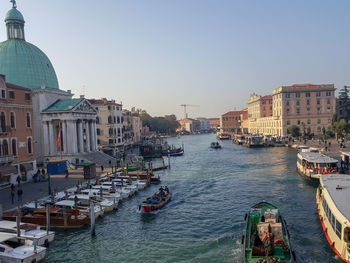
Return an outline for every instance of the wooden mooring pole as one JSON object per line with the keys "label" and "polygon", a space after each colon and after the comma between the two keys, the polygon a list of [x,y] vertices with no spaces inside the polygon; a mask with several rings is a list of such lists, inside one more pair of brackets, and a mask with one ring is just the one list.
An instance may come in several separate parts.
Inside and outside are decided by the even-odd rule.
{"label": "wooden mooring pole", "polygon": [[94,236],[95,236],[95,223],[94,208],[94,203],[92,202],[90,202],[90,219],[91,231],[91,235]]}
{"label": "wooden mooring pole", "polygon": [[47,204],[46,209],[46,230],[47,234],[49,233],[50,223],[50,206],[51,205]]}
{"label": "wooden mooring pole", "polygon": [[20,229],[21,215],[21,211],[19,207],[18,209],[18,213],[16,217],[17,234],[17,237],[20,237]]}

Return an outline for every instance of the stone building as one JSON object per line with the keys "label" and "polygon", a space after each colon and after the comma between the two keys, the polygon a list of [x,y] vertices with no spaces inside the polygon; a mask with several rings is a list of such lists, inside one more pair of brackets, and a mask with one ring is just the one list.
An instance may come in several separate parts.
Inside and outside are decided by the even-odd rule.
{"label": "stone building", "polygon": [[179,131],[185,131],[191,133],[199,132],[200,130],[200,121],[198,120],[193,119],[189,118],[184,118],[186,119],[179,120],[180,127],[176,130]]}
{"label": "stone building", "polygon": [[123,146],[123,123],[122,108],[122,104],[116,103],[115,100],[108,100],[105,98],[101,99],[92,99],[88,101],[90,102],[97,112],[96,121],[96,125],[97,143],[101,149],[108,148],[112,149],[114,151]]}
{"label": "stone building", "polygon": [[247,110],[243,110],[239,111],[231,111],[224,114],[220,116],[220,134],[223,135],[229,135],[232,137],[233,134],[242,134],[246,133],[246,131],[242,125],[244,120],[247,119]]}
{"label": "stone building", "polygon": [[[92,106],[84,98],[76,99],[72,99],[73,95],[70,91],[64,91],[59,89],[58,80],[53,66],[48,58],[39,48],[25,40],[24,26],[25,22],[23,16],[17,9],[15,2],[13,0],[13,7],[7,13],[5,19],[7,31],[7,40],[0,43],[0,74],[6,75],[6,81],[12,84],[27,88],[32,91],[34,138],[34,142],[35,156],[38,163],[44,163],[48,161],[63,158],[70,161],[89,160],[94,160],[99,159],[93,153],[97,152],[95,123],[96,119],[96,112]],[[61,142],[57,139],[61,137]]]}
{"label": "stone building", "polygon": [[18,175],[23,175],[22,180],[30,180],[36,171],[36,161],[34,153],[33,119],[32,100],[31,90],[5,82],[5,76],[0,75],[0,159],[0,185],[11,183],[15,183],[16,179]]}
{"label": "stone building", "polygon": [[266,127],[267,127],[266,123],[267,119],[263,119],[272,116],[272,95],[262,96],[258,95],[254,93],[254,95],[253,93],[248,101],[248,129],[249,133],[256,134],[262,133],[263,135],[266,131],[261,128]]}

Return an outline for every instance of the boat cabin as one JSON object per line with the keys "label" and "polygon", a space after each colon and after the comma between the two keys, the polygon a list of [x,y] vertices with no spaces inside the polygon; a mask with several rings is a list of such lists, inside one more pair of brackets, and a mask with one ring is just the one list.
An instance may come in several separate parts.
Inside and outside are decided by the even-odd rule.
{"label": "boat cabin", "polygon": [[338,160],[327,156],[318,152],[310,151],[303,151],[298,153],[297,158],[297,169],[300,174],[308,178],[313,179],[319,179],[322,174],[333,174],[338,172]]}
{"label": "boat cabin", "polygon": [[264,147],[264,141],[262,136],[259,136],[249,135],[245,137],[245,146],[252,148]]}

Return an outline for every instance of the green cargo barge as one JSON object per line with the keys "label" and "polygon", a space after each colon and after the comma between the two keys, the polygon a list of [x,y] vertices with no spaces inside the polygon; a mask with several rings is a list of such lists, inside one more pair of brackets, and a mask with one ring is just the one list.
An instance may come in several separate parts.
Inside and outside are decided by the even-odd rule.
{"label": "green cargo barge", "polygon": [[266,202],[261,202],[251,207],[251,208],[248,214],[246,214],[245,219],[247,222],[246,229],[246,233],[242,238],[242,242],[244,245],[244,263],[277,263],[295,262],[295,253],[292,252],[289,240],[289,233],[285,222],[276,207]]}

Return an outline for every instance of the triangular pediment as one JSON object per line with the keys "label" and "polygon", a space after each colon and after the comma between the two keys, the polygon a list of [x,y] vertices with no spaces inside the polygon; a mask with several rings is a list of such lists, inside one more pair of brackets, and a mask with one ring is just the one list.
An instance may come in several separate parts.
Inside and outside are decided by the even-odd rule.
{"label": "triangular pediment", "polygon": [[96,114],[97,113],[93,106],[85,99],[84,98],[81,102],[72,109],[73,112],[77,112],[92,113]]}

